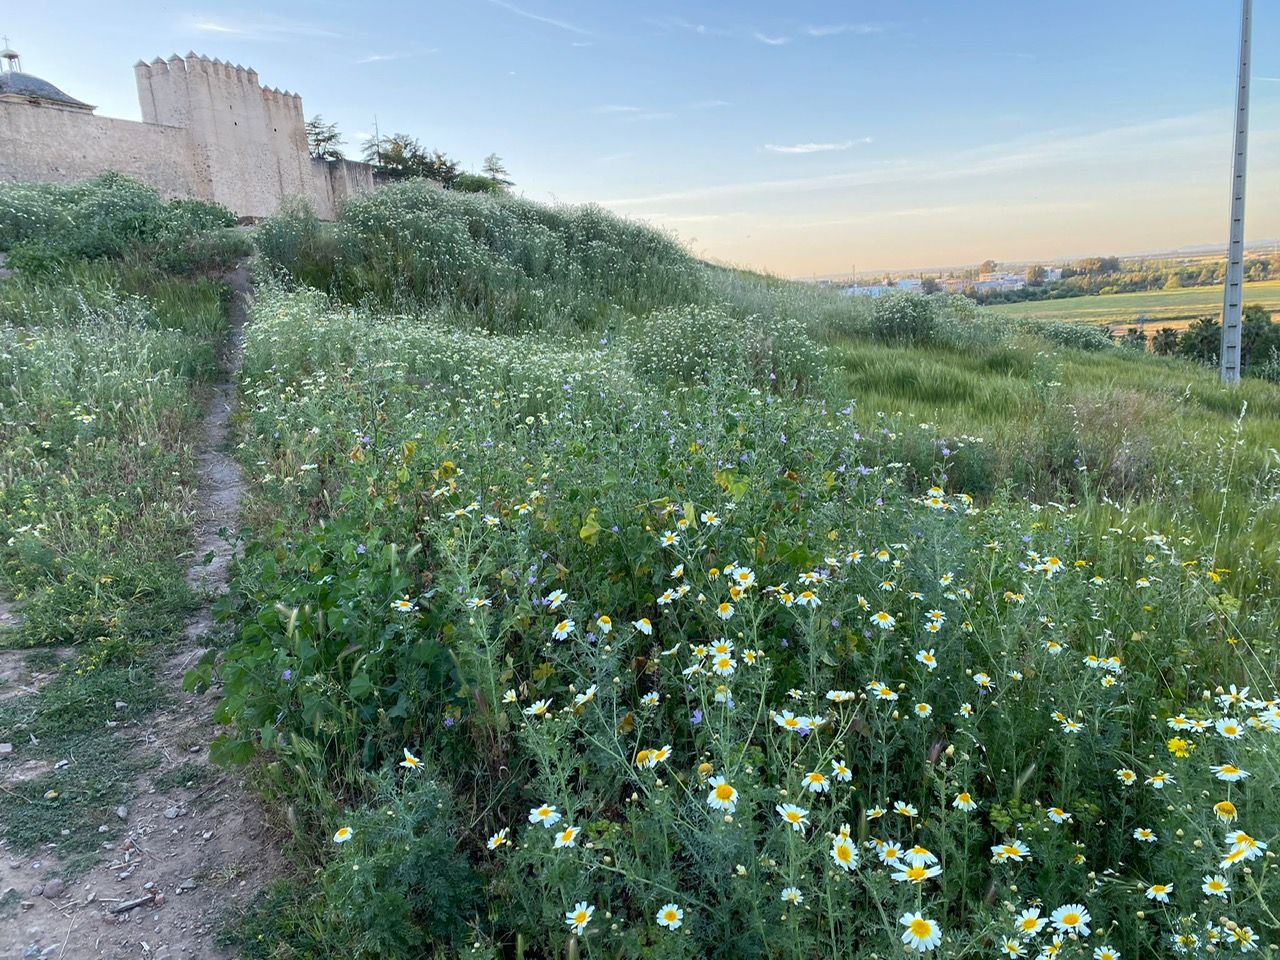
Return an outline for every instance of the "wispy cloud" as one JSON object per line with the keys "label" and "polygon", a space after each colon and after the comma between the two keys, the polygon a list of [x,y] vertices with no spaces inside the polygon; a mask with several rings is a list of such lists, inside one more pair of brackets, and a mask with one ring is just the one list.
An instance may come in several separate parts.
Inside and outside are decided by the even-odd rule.
{"label": "wispy cloud", "polygon": [[706,36],[732,36],[732,31],[721,28],[691,22],[676,16],[657,18],[645,18],[644,22],[668,32],[684,31]]}
{"label": "wispy cloud", "polygon": [[1132,125],[1084,132],[1052,130],[1010,141],[997,142],[957,152],[942,160],[937,153],[864,165],[846,172],[807,177],[740,182],[646,196],[621,198],[603,201],[604,205],[629,207],[699,200],[731,200],[764,194],[781,194],[900,183],[942,182],[1019,174],[1063,166],[1077,169],[1090,164],[1128,162],[1157,152],[1165,157],[1205,148],[1223,121],[1224,111],[1218,110],[1160,119]]}
{"label": "wispy cloud", "polygon": [[870,143],[873,138],[867,137],[857,141],[849,140],[837,142],[821,143],[802,143],[789,145],[765,144],[762,149],[768,152],[780,154],[809,154],[822,152],[841,151],[851,148],[855,142]]}
{"label": "wispy cloud", "polygon": [[253,41],[275,41],[299,38],[324,39],[341,37],[339,33],[309,23],[274,17],[251,20],[230,20],[225,18],[201,17],[191,26],[198,32]]}
{"label": "wispy cloud", "polygon": [[1015,204],[981,203],[950,204],[871,211],[851,216],[798,222],[790,225],[794,228],[803,229],[836,226],[846,226],[882,222],[888,219],[906,219],[927,218],[933,220],[961,216],[965,217],[988,216],[1005,213],[1024,214],[1053,214],[1097,208],[1098,202],[1091,199],[1064,201],[1020,202]]}
{"label": "wispy cloud", "polygon": [[354,65],[359,65],[393,61],[411,58],[422,55],[426,53],[432,53],[436,51],[432,49],[416,53],[403,53],[373,54],[363,58],[353,61]]}
{"label": "wispy cloud", "polygon": [[850,33],[857,34],[870,34],[882,32],[885,28],[879,24],[856,23],[835,23],[837,24],[813,25],[805,27],[803,33],[813,37],[825,37]]}
{"label": "wispy cloud", "polygon": [[732,105],[731,102],[718,99],[696,101],[688,105],[688,108],[692,110],[698,110],[713,109]]}
{"label": "wispy cloud", "polygon": [[681,223],[701,223],[721,221],[726,219],[725,215],[715,214],[677,214],[651,213],[646,215],[644,219],[657,223],[667,225]]}
{"label": "wispy cloud", "polygon": [[596,115],[617,117],[621,119],[633,121],[649,121],[669,118],[672,114],[668,112],[658,111],[631,105],[610,104],[592,108],[589,112]]}
{"label": "wispy cloud", "polygon": [[759,31],[755,31],[753,35],[756,40],[767,45],[776,46],[786,45],[790,42],[790,38],[785,36],[771,37]]}
{"label": "wispy cloud", "polygon": [[580,35],[588,36],[593,35],[591,31],[568,22],[540,15],[523,9],[503,0],[490,0],[491,3],[519,16],[532,20],[550,25],[560,29]]}
{"label": "wispy cloud", "polygon": [[1273,82],[1280,82],[1280,77],[1274,77],[1260,76],[1255,78],[1258,79]]}

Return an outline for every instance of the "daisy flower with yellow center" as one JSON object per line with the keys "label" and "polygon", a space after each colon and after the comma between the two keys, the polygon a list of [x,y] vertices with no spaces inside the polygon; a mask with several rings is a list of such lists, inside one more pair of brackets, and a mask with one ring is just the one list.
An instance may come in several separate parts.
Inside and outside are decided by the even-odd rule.
{"label": "daisy flower with yellow center", "polygon": [[674,903],[668,903],[659,909],[656,918],[656,922],[661,926],[671,930],[678,929],[682,924],[684,913],[683,909]]}
{"label": "daisy flower with yellow center", "polygon": [[903,914],[898,922],[906,928],[900,939],[908,948],[925,952],[933,950],[941,943],[942,937],[941,927],[936,921],[926,918],[919,912]]}
{"label": "daisy flower with yellow center", "polygon": [[721,776],[711,777],[708,783],[711,788],[706,800],[707,804],[714,809],[722,810],[731,815],[735,810],[739,792]]}
{"label": "daisy flower with yellow center", "polygon": [[793,804],[779,804],[774,808],[784,822],[790,825],[795,832],[803,832],[808,825],[807,815],[809,811]]}
{"label": "daisy flower with yellow center", "polygon": [[1027,938],[1037,935],[1048,923],[1048,919],[1040,916],[1040,908],[1034,907],[1025,910],[1016,918],[1015,923],[1018,932],[1022,937]]}
{"label": "daisy flower with yellow center", "polygon": [[846,871],[850,871],[856,868],[858,864],[858,853],[851,839],[844,835],[839,835],[834,838],[830,854],[832,860],[837,866]]}
{"label": "daisy flower with yellow center", "polygon": [[713,662],[712,671],[719,676],[730,676],[735,672],[736,666],[736,661],[732,658],[728,656],[717,656]]}
{"label": "daisy flower with yellow center", "polygon": [[415,770],[421,768],[421,760],[417,757],[407,748],[403,748],[404,759],[398,764],[406,769]]}
{"label": "daisy flower with yellow center", "polygon": [[535,825],[540,824],[548,829],[561,819],[562,815],[557,810],[555,805],[544,805],[531,809],[528,818],[528,822]]}
{"label": "daisy flower with yellow center", "polygon": [[891,874],[891,879],[900,882],[906,882],[922,884],[927,880],[940,875],[942,871],[939,866],[926,866],[904,865],[896,873]]}
{"label": "daisy flower with yellow center", "polygon": [[1029,849],[1025,844],[1018,840],[1014,840],[1001,844],[991,846],[992,862],[1003,863],[1011,860],[1018,862],[1032,859]]}
{"label": "daisy flower with yellow center", "polygon": [[1229,883],[1225,877],[1221,875],[1204,875],[1201,889],[1204,894],[1208,896],[1216,896],[1227,900],[1227,895],[1231,890]]}
{"label": "daisy flower with yellow center", "polygon": [[1053,911],[1050,918],[1056,930],[1062,933],[1075,933],[1081,936],[1086,936],[1090,933],[1088,923],[1092,921],[1088,911],[1083,905],[1071,903],[1061,906]]}
{"label": "daisy flower with yellow center", "polygon": [[804,778],[804,782],[807,789],[813,793],[824,793],[829,791],[829,780],[821,771],[813,771],[806,774]]}
{"label": "daisy flower with yellow center", "polygon": [[595,908],[584,901],[576,903],[572,910],[566,912],[565,917],[567,925],[577,934],[582,934],[592,918]]}
{"label": "daisy flower with yellow center", "polygon": [[1236,782],[1244,779],[1250,776],[1250,773],[1232,764],[1224,764],[1211,766],[1211,770],[1219,780],[1230,782]]}
{"label": "daisy flower with yellow center", "polygon": [[798,718],[790,711],[783,711],[773,717],[777,726],[793,731],[798,731],[804,726],[802,718]]}

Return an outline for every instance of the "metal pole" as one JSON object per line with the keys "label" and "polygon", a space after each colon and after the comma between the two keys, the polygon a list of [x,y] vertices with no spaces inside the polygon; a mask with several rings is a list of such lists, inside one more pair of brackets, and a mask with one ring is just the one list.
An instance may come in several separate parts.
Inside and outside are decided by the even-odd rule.
{"label": "metal pole", "polygon": [[1224,384],[1239,383],[1243,300],[1244,248],[1244,224],[1250,65],[1251,9],[1253,0],[1243,0],[1233,165],[1230,236],[1224,297],[1221,360],[1221,379]]}

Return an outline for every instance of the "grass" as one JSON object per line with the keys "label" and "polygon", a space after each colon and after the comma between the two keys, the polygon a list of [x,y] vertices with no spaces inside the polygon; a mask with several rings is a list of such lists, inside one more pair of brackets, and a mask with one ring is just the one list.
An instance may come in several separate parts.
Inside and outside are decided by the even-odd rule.
{"label": "grass", "polygon": [[[303,277],[327,276],[333,297],[262,281],[245,351],[241,447],[255,524],[226,609],[239,635],[188,679],[221,687],[219,759],[252,762],[272,806],[288,810],[295,856],[315,870],[313,890],[276,921],[277,894],[230,935],[239,942],[356,956],[468,955],[808,958],[897,950],[906,914],[947,932],[941,955],[988,956],[1020,909],[1087,904],[1098,936],[1062,949],[1086,959],[1104,939],[1126,956],[1173,956],[1172,938],[1220,913],[1255,937],[1275,924],[1262,887],[1233,872],[1244,893],[1219,907],[1198,891],[1224,857],[1214,798],[1230,797],[1251,836],[1276,837],[1280,822],[1267,782],[1278,760],[1266,737],[1173,744],[1167,722],[1182,715],[1235,726],[1215,691],[1273,688],[1279,393],[1265,382],[1224,390],[1209,370],[1120,350],[1077,325],[1008,324],[957,300],[897,298],[867,305],[736,271],[666,263],[691,283],[681,291],[631,275],[624,314],[590,309],[570,257],[539,275],[546,296],[578,304],[573,323],[512,322],[492,271],[478,300],[412,290],[433,257],[492,264],[494,223],[504,223],[503,256],[530,246],[510,217],[434,195],[434,217],[478,217],[467,252],[394,219],[413,198],[407,192],[358,209],[364,234],[414,243],[360,279],[383,294],[359,307],[317,258],[280,261]],[[916,887],[882,860],[892,840],[910,841],[939,858],[943,874]],[[1223,787],[1207,766],[1228,754],[1252,775],[1247,791]],[[1168,911],[1134,922],[1155,883],[1183,891]],[[669,904],[685,912],[678,932],[655,922]],[[1031,862],[1001,863],[1015,839],[1031,850]],[[1138,827],[1167,839],[1155,849],[1136,845]],[[843,836],[862,864],[842,870]]]}
{"label": "grass", "polygon": [[170,244],[181,254],[186,234],[218,222],[223,213],[203,205],[164,204],[141,185],[108,179],[73,188],[14,186],[0,187],[0,244],[19,271],[0,285],[0,592],[14,606],[19,622],[0,637],[0,644],[27,649],[30,667],[57,671],[40,691],[0,701],[0,733],[15,745],[15,759],[49,766],[49,770],[0,792],[0,834],[15,856],[55,850],[62,876],[70,881],[95,862],[122,827],[112,811],[134,791],[137,776],[153,761],[138,758],[123,732],[151,715],[166,699],[155,677],[157,651],[180,635],[196,602],[185,582],[184,555],[190,548],[196,466],[194,447],[202,422],[199,399],[217,369],[215,352],[227,330],[225,283],[173,275],[211,265],[214,260],[158,255],[154,244]]}
{"label": "grass", "polygon": [[[1164,325],[1183,330],[1193,320],[1205,316],[1221,317],[1223,288],[1215,286],[1114,294],[1017,303],[995,304],[985,309],[998,316],[1003,316],[1102,324],[1117,328],[1137,325],[1139,315],[1145,315],[1148,328],[1152,331]],[[1280,311],[1280,280],[1248,282],[1244,287],[1246,304],[1262,304],[1275,313]]]}
{"label": "grass", "polygon": [[132,798],[134,779],[147,768],[120,738],[90,734],[82,738],[77,749],[73,748],[74,762],[69,766],[17,784],[0,793],[0,817],[6,825],[4,836],[10,851],[21,856],[54,854],[59,860],[59,876],[71,883],[102,857],[102,844],[117,839],[125,826],[113,812],[118,805]]}
{"label": "grass", "polygon": [[206,765],[189,762],[184,762],[158,775],[153,781],[153,786],[160,791],[166,791],[179,788],[193,789],[214,776],[214,772]]}
{"label": "grass", "polygon": [[[693,261],[667,240],[601,213],[408,188],[362,197],[333,228],[296,213],[263,227],[264,251],[292,282],[261,269],[242,371],[236,449],[251,485],[244,553],[220,610],[233,637],[186,678],[190,689],[218,688],[216,760],[245,764],[285,828],[300,877],[272,891],[222,936],[248,956],[762,958],[876,957],[939,930],[938,956],[968,960],[1020,939],[1012,918],[1035,909],[1077,937],[1023,948],[1063,957],[1175,957],[1182,936],[1255,946],[1276,939],[1276,877],[1257,842],[1280,843],[1275,560],[1280,393],[1261,381],[1227,391],[1200,367],[1121,351],[1079,325],[1002,322],[958,299],[886,298],[871,305]],[[75,702],[93,719],[145,658],[123,635],[99,647],[82,636],[83,661],[13,718],[69,749]],[[113,522],[95,503],[10,545],[13,571],[53,570],[84,517]],[[98,630],[124,571],[91,577],[32,577]],[[72,394],[110,379],[68,361],[37,381]],[[58,418],[26,365],[14,377],[42,425]],[[50,836],[58,808],[42,806],[13,836],[28,845]],[[89,824],[116,788],[104,779],[75,794]],[[129,582],[130,591],[167,582],[159,566]],[[1200,885],[1217,873],[1232,887],[1221,900]],[[15,423],[11,441],[29,458],[36,446]],[[10,802],[37,806],[35,785]],[[11,499],[35,515],[41,496]],[[1066,915],[1089,913],[1091,936]]]}

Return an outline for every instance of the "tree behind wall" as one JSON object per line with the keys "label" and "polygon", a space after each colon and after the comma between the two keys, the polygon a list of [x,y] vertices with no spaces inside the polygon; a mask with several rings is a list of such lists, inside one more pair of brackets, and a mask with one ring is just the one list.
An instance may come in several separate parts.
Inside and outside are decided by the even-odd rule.
{"label": "tree behind wall", "polygon": [[340,148],[344,141],[335,124],[325,124],[322,115],[317,114],[305,123],[305,130],[310,154],[313,158],[329,160],[339,160],[344,159],[344,155]]}
{"label": "tree behind wall", "polygon": [[376,173],[390,180],[403,180],[415,178],[424,178],[438,182],[447,188],[452,188],[462,174],[460,164],[437,150],[426,151],[416,138],[400,133],[388,136],[371,138],[363,144],[364,160],[374,165]]}
{"label": "tree behind wall", "polygon": [[492,153],[483,160],[482,172],[488,179],[502,187],[511,187],[515,183],[508,178],[509,174],[504,165],[501,158],[496,153]]}

